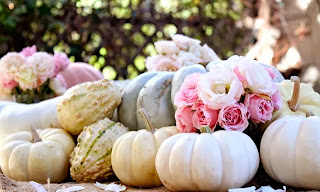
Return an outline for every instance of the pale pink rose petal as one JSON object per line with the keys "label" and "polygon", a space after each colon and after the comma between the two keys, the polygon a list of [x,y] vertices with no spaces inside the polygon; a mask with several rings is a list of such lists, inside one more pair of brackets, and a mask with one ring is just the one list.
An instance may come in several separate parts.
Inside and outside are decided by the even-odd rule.
{"label": "pale pink rose petal", "polygon": [[37,52],[37,50],[36,45],[32,45],[34,46],[28,47],[22,48],[24,49],[20,52],[18,52],[26,57],[28,57],[32,55]]}
{"label": "pale pink rose petal", "polygon": [[55,66],[55,67],[54,71],[56,75],[57,74],[61,71],[62,71],[68,67],[70,63],[69,59],[65,53],[59,52],[55,52],[53,57]]}
{"label": "pale pink rose petal", "polygon": [[18,82],[14,81],[16,80],[10,79],[2,79],[2,83],[5,88],[12,89],[18,85]]}
{"label": "pale pink rose petal", "polygon": [[246,77],[245,77],[240,73],[239,66],[235,66],[233,69],[234,72],[242,83],[243,83],[243,86],[244,88],[247,87],[248,82],[247,81]]}
{"label": "pale pink rose petal", "polygon": [[193,124],[193,128],[194,127],[200,130],[201,130],[201,127],[205,126],[209,126],[213,132],[213,130],[214,130],[218,121],[218,118],[219,110],[214,110],[209,108],[205,105],[203,103],[200,99],[199,101],[195,103],[192,107],[193,112],[194,111],[192,120]]}
{"label": "pale pink rose petal", "polygon": [[179,49],[176,44],[172,41],[166,41],[162,40],[164,41],[158,41],[154,43],[156,50],[159,54],[169,55],[173,54],[177,54],[179,51]]}
{"label": "pale pink rose petal", "polygon": [[171,57],[160,55],[154,55],[156,56],[147,57],[146,62],[146,67],[148,70],[149,71],[177,71],[179,68],[175,60],[174,61]]}
{"label": "pale pink rose petal", "polygon": [[271,78],[274,79],[277,77],[277,76],[273,69],[268,67],[265,67],[265,68],[268,72]]}
{"label": "pale pink rose petal", "polygon": [[192,106],[198,99],[198,92],[197,85],[201,74],[199,73],[195,73],[187,76],[184,80],[183,84],[182,84],[180,89],[176,94],[174,98],[174,103],[177,107],[181,107],[185,105],[188,106]]}
{"label": "pale pink rose petal", "polygon": [[277,90],[271,97],[272,103],[274,107],[275,110],[279,110],[281,108],[282,104],[282,98],[279,90],[277,88]]}
{"label": "pale pink rose petal", "polygon": [[272,118],[272,114],[274,110],[274,108],[270,97],[257,94],[247,94],[244,101],[245,106],[249,108],[248,109],[250,112],[251,116],[251,120],[255,123],[264,123]]}
{"label": "pale pink rose petal", "polygon": [[247,108],[246,106],[245,106],[241,103],[234,103],[236,104],[226,105],[219,111],[219,115],[218,120],[220,126],[229,131],[238,131],[242,132],[247,128],[249,124],[248,120],[250,117],[250,113]]}
{"label": "pale pink rose petal", "polygon": [[193,118],[193,112],[191,108],[191,106],[185,106],[178,108],[175,113],[176,124],[177,128],[181,133],[184,132],[194,132],[197,130],[194,126],[193,128],[192,116]]}

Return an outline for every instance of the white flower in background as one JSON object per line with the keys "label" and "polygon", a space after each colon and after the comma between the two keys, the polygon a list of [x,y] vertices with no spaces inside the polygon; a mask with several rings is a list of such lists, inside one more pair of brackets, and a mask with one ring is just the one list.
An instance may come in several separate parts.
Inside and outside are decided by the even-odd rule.
{"label": "white flower in background", "polygon": [[158,41],[154,43],[156,51],[160,54],[167,55],[177,54],[179,51],[179,49],[175,43],[171,41]]}
{"label": "white flower in background", "polygon": [[25,91],[25,90],[30,89],[36,88],[37,86],[37,74],[35,73],[34,66],[30,65],[24,65],[20,67],[20,71],[19,72],[16,76],[17,82],[18,82],[21,89]]}
{"label": "white flower in background", "polygon": [[179,67],[174,59],[171,57],[160,55],[153,55],[155,56],[147,57],[146,62],[146,67],[148,70],[149,71],[176,71],[180,68]]}
{"label": "white flower in background", "polygon": [[190,46],[188,50],[188,52],[193,53],[191,54],[195,54],[193,55],[199,58],[200,60],[201,58],[201,50],[202,46],[199,44],[194,44],[190,45]]}
{"label": "white flower in background", "polygon": [[35,70],[35,71],[40,82],[40,85],[44,83],[47,79],[52,77],[55,75],[54,71],[55,67],[54,60],[53,56],[45,52],[37,52],[32,55],[33,56],[28,57],[27,62],[30,65],[34,66]]}
{"label": "white flower in background", "polygon": [[184,50],[188,50],[190,46],[196,44],[200,44],[200,41],[183,35],[179,34],[174,34],[176,35],[172,35],[171,37],[174,43],[179,47]]}
{"label": "white flower in background", "polygon": [[201,48],[200,50],[201,54],[201,58],[202,58],[204,62],[208,62],[217,60],[221,60],[220,59],[216,53],[206,44],[204,44]]}
{"label": "white flower in background", "polygon": [[270,96],[274,94],[276,92],[277,88],[274,84],[271,77],[266,69],[258,62],[254,60],[246,58],[242,56],[236,56],[236,55],[231,57],[226,61],[236,64],[233,69],[233,70],[244,85],[244,88],[247,88],[253,92],[259,94],[264,94]]}
{"label": "white flower in background", "polygon": [[219,67],[214,70],[207,73],[201,75],[198,84],[198,93],[199,97],[209,108],[217,110],[221,109],[224,105],[234,103],[238,101],[243,93],[244,93],[244,89],[241,82],[236,75],[235,75],[230,67]]}
{"label": "white flower in background", "polygon": [[8,53],[0,59],[0,71],[2,74],[6,74],[6,76],[12,80],[14,79],[16,75],[19,71],[20,67],[24,65],[26,62],[26,60],[24,56],[18,53],[14,52],[9,52],[11,53]]}
{"label": "white flower in background", "polygon": [[176,62],[179,67],[180,68],[184,66],[187,66],[197,64],[203,61],[198,57],[197,57],[192,53],[184,51],[179,51],[179,52],[176,58]]}
{"label": "white flower in background", "polygon": [[63,95],[67,89],[66,83],[63,77],[59,74],[54,78],[51,78],[50,80],[49,87],[58,95]]}

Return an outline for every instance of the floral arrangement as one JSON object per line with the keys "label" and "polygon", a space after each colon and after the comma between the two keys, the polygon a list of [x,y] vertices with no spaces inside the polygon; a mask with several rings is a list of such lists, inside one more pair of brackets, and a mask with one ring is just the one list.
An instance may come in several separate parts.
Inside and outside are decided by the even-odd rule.
{"label": "floral arrangement", "polygon": [[200,130],[209,128],[213,131],[218,126],[227,130],[244,131],[251,122],[256,124],[265,122],[271,119],[273,111],[281,108],[282,101],[280,93],[276,84],[273,80],[276,76],[272,69],[265,68],[257,61],[238,56],[232,56],[227,60],[219,61],[214,63],[209,72],[203,74],[197,73],[192,74],[186,77],[180,89],[176,94],[174,99],[174,103],[178,108],[175,113],[176,124],[180,132],[197,132]]}
{"label": "floral arrangement", "polygon": [[52,55],[46,52],[37,52],[35,44],[34,46],[25,48],[20,52],[10,52],[8,53],[0,59],[0,98],[8,100],[12,99],[17,102],[28,103],[32,103],[37,102],[54,97],[58,95],[62,95],[66,90],[66,84],[63,78],[59,73],[69,66],[69,60],[66,54],[56,52]]}
{"label": "floral arrangement", "polygon": [[205,44],[202,46],[200,45],[200,41],[180,34],[171,35],[172,41],[162,40],[154,43],[158,55],[147,57],[146,62],[146,68],[150,71],[176,71],[182,67],[199,63],[205,63],[211,61],[217,60],[220,58],[216,54],[210,47]]}

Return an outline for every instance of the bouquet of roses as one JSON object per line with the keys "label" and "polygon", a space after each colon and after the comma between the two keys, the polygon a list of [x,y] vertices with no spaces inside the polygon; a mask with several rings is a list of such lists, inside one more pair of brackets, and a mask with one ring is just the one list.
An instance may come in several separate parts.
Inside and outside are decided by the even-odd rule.
{"label": "bouquet of roses", "polygon": [[171,36],[172,41],[168,41],[162,40],[154,43],[158,55],[151,56],[146,59],[146,68],[150,71],[176,71],[182,67],[199,63],[203,63],[216,60],[220,60],[216,54],[210,47],[205,44],[202,46],[200,45],[200,41],[189,37],[178,34]]}
{"label": "bouquet of roses", "polygon": [[17,102],[30,103],[37,102],[63,94],[66,90],[66,84],[63,78],[58,73],[69,66],[69,60],[65,53],[57,53],[57,52],[52,55],[45,52],[37,52],[36,46],[24,48],[21,52],[10,52],[8,53],[0,59],[0,98],[8,98],[12,97],[13,100]]}
{"label": "bouquet of roses", "polygon": [[250,122],[256,123],[263,123],[271,119],[273,111],[280,109],[282,101],[280,93],[276,84],[273,80],[276,76],[272,69],[265,68],[255,60],[251,60],[244,57],[232,56],[228,60],[218,61],[212,66],[209,72],[203,74],[197,73],[192,74],[186,77],[180,89],[175,96],[174,103],[178,108],[175,113],[176,124],[180,132],[197,132],[204,128],[214,130],[218,125],[226,130],[244,131],[248,126]]}

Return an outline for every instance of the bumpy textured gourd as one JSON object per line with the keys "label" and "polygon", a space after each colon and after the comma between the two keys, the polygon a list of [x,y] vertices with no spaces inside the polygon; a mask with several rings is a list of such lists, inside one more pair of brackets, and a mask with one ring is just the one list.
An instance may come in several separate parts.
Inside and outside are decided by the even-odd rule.
{"label": "bumpy textured gourd", "polygon": [[143,109],[138,111],[143,115],[146,125],[147,129],[143,129],[138,131],[131,131],[121,136],[115,143],[112,152],[111,157],[112,167],[114,172],[121,182],[127,185],[138,187],[154,187],[162,185],[155,168],[155,159],[157,151],[162,142],[166,139],[173,135],[178,133],[177,127],[173,126],[169,127],[165,127],[155,130],[149,119],[145,110]]}
{"label": "bumpy textured gourd", "polygon": [[174,191],[228,191],[228,189],[241,187],[251,180],[254,176],[259,166],[259,156],[258,151],[254,143],[249,136],[241,132],[233,131],[217,131],[212,134],[206,133],[196,134],[198,133],[180,133],[169,138],[162,143],[158,151],[156,158],[156,169],[161,181],[169,190]]}
{"label": "bumpy textured gourd", "polygon": [[320,184],[319,180],[320,170],[320,157],[319,153],[320,149],[320,117],[318,116],[305,117],[301,116],[284,116],[271,123],[264,133],[261,141],[260,150],[261,161],[265,170],[270,177],[288,186],[299,188],[316,190],[320,190]]}
{"label": "bumpy textured gourd", "polygon": [[77,85],[67,90],[58,104],[58,117],[60,122],[64,129],[74,135],[78,135],[82,131],[83,127],[89,125],[98,121],[106,117],[111,118],[114,112],[117,107],[121,102],[121,92],[119,87],[112,81],[105,79],[100,81],[92,82],[88,82]]}
{"label": "bumpy textured gourd", "polygon": [[77,145],[71,155],[70,158],[71,167],[70,170],[72,178],[78,182],[90,182],[103,180],[108,178],[113,172],[111,166],[111,154],[112,148],[116,140],[122,135],[128,132],[128,129],[118,122],[119,123],[114,122],[107,118],[106,118],[88,126],[86,126],[78,137],[77,141],[78,141]]}
{"label": "bumpy textured gourd", "polygon": [[62,129],[48,128],[43,130],[37,130],[31,129],[31,132],[27,131],[24,131],[13,134],[8,137],[5,144],[1,150],[0,156],[1,166],[4,175],[15,180],[24,181],[34,181],[42,183],[46,183],[49,177],[51,182],[61,182],[69,175],[69,158],[71,153],[75,146],[75,143],[71,135]]}
{"label": "bumpy textured gourd", "polygon": [[57,97],[52,99],[46,100],[38,103],[32,104],[25,104],[6,101],[0,101],[0,150],[2,147],[4,142],[8,135],[22,131],[28,131],[28,126],[32,125],[38,129],[43,129],[51,127],[62,128],[59,122],[57,114],[57,104],[61,97]]}

